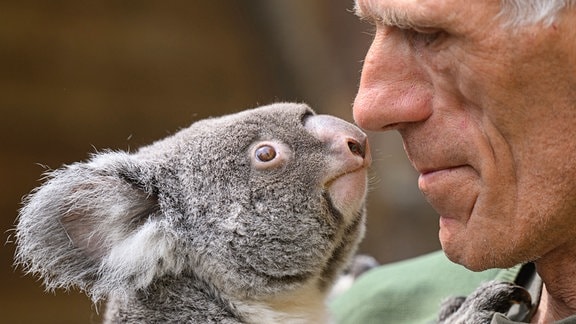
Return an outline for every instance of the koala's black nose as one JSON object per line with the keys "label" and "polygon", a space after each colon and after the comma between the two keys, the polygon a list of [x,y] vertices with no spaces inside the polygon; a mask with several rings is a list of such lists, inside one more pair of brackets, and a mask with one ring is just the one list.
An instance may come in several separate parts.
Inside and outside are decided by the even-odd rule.
{"label": "koala's black nose", "polygon": [[362,143],[355,139],[349,138],[347,143],[348,147],[352,153],[352,154],[357,155],[363,158],[365,157],[366,153],[366,146],[367,142],[365,138]]}
{"label": "koala's black nose", "polygon": [[343,165],[348,163],[350,168],[358,168],[357,164],[364,166],[370,165],[371,161],[370,151],[368,141],[366,134],[354,125],[336,117],[327,115],[314,115],[307,118],[305,122],[305,128],[318,139],[326,144],[334,158],[341,161]]}

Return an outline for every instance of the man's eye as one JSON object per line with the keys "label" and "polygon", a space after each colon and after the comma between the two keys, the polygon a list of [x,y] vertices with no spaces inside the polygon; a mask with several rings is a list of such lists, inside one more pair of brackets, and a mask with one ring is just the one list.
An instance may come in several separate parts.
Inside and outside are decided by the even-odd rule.
{"label": "man's eye", "polygon": [[433,45],[439,41],[444,33],[442,31],[434,30],[425,30],[421,31],[413,29],[404,29],[403,32],[406,38],[414,48],[427,47]]}

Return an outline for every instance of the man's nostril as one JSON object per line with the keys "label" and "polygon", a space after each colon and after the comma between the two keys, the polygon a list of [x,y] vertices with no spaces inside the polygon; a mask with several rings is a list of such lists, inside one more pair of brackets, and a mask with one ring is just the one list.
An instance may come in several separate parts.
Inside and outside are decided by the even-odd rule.
{"label": "man's nostril", "polygon": [[359,155],[357,156],[365,157],[365,152],[364,145],[353,139],[348,139],[348,143],[347,143],[350,150],[354,155]]}

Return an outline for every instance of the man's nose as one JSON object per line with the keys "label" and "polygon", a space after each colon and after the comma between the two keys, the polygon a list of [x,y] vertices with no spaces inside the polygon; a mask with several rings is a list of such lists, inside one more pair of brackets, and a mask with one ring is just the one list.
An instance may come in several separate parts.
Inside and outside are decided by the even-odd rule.
{"label": "man's nose", "polygon": [[364,61],[359,90],[354,103],[354,118],[357,124],[364,129],[376,131],[401,128],[405,124],[425,120],[431,113],[432,85],[422,65],[422,61],[418,54],[405,39],[400,30],[386,27],[378,31]]}

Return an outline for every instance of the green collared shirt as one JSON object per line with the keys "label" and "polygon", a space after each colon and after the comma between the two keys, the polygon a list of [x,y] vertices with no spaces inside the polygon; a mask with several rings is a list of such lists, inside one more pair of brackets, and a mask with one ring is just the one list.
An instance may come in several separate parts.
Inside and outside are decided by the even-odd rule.
{"label": "green collared shirt", "polygon": [[[510,269],[494,269],[481,272],[472,272],[459,265],[453,263],[447,259],[441,250],[427,255],[375,268],[359,278],[355,284],[346,292],[334,300],[330,305],[334,320],[339,324],[414,323],[434,323],[439,310],[439,306],[444,299],[454,296],[467,296],[483,282],[491,280],[514,282],[520,272],[521,266],[517,266]],[[521,323],[523,319],[515,319],[519,315],[509,314],[496,314],[492,320],[492,324],[500,324]],[[535,289],[529,289],[536,302],[539,298],[541,283],[538,278],[529,281]],[[576,315],[556,323],[566,324],[576,323]],[[516,323],[510,319],[521,320]]]}

